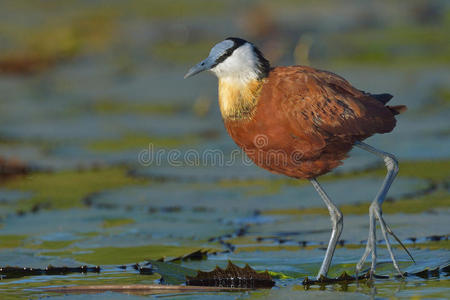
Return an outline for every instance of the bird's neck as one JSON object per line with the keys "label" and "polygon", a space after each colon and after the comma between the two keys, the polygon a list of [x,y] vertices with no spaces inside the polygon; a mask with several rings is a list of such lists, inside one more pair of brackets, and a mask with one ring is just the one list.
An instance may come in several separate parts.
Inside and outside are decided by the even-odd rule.
{"label": "bird's neck", "polygon": [[264,79],[252,79],[245,81],[239,80],[235,78],[228,77],[224,78],[219,78],[219,104],[222,116],[226,120],[232,120],[247,119],[252,117],[258,101],[259,94],[263,84]]}

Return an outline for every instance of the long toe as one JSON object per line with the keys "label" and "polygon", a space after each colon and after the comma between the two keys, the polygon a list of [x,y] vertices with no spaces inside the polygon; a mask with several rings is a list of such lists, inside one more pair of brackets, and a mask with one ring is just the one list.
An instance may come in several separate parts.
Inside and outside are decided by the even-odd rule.
{"label": "long toe", "polygon": [[375,271],[377,255],[376,257],[376,222],[374,210],[373,206],[372,204],[369,210],[369,232],[365,250],[364,253],[359,261],[356,266],[356,275],[357,277],[360,273],[370,253],[372,257],[371,272],[372,273],[376,272]]}
{"label": "long toe", "polygon": [[371,249],[369,241],[367,241],[367,242],[364,254],[363,255],[359,261],[356,266],[355,273],[357,278],[361,272],[361,271],[368,256],[371,252],[372,249]]}
{"label": "long toe", "polygon": [[392,231],[388,226],[384,220],[381,213],[381,210],[378,210],[374,213],[376,213],[377,218],[379,221],[384,240],[385,240],[387,249],[391,258],[394,267],[400,275],[402,277],[404,277],[404,273],[400,270],[397,260],[394,254],[387,233],[391,233],[394,235]]}

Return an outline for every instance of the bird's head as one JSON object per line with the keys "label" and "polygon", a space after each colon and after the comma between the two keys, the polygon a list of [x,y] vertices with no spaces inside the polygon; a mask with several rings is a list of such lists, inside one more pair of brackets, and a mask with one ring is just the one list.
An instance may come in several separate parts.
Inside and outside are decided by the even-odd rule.
{"label": "bird's head", "polygon": [[266,77],[270,69],[270,65],[259,50],[251,43],[239,38],[230,37],[215,45],[211,50],[208,57],[190,69],[187,73],[184,78],[187,78],[206,70],[211,70],[219,79],[228,78],[226,77],[245,81],[259,79]]}

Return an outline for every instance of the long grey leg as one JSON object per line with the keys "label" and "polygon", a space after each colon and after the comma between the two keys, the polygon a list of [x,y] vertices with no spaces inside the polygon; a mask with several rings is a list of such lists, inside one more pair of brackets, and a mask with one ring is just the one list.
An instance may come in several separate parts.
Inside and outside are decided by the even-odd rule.
{"label": "long grey leg", "polygon": [[326,252],[325,256],[318,274],[316,279],[320,279],[321,276],[326,276],[329,269],[334,252],[339,238],[342,232],[343,228],[343,216],[339,209],[333,204],[329,197],[315,178],[309,180],[310,181],[321,197],[325,203],[329,211],[332,223],[332,232]]}
{"label": "long grey leg", "polygon": [[375,222],[377,218],[380,223],[381,230],[386,243],[387,248],[394,266],[397,271],[403,276],[403,274],[400,269],[393,253],[391,245],[388,238],[387,233],[392,234],[399,243],[403,246],[407,253],[411,256],[410,254],[388,226],[382,217],[382,212],[381,208],[382,204],[385,199],[390,187],[398,172],[398,163],[395,157],[391,154],[379,150],[369,145],[362,142],[356,142],[355,145],[360,148],[380,157],[384,160],[387,170],[387,174],[380,189],[371,205],[369,209],[369,235],[365,251],[362,257],[356,267],[356,273],[358,274],[361,270],[364,263],[370,252],[372,255],[372,261],[370,273],[372,275],[374,274],[376,265],[376,226]]}
{"label": "long grey leg", "polygon": [[376,252],[376,221],[374,213],[372,209],[369,209],[369,233],[367,242],[364,254],[363,255],[358,263],[356,267],[356,277],[358,277],[358,274],[362,268],[363,265],[367,258],[371,252],[372,256],[371,270],[375,270],[377,257]]}

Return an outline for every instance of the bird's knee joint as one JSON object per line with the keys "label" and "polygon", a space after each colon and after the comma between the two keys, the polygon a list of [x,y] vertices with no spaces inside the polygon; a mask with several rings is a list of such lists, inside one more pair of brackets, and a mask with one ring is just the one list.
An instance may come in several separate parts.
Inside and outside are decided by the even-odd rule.
{"label": "bird's knee joint", "polygon": [[399,169],[398,165],[398,161],[395,156],[391,154],[387,154],[384,158],[384,160],[386,167],[389,170],[387,171],[392,171],[396,173],[397,173]]}
{"label": "bird's knee joint", "polygon": [[369,210],[369,211],[373,212],[373,213],[381,211],[381,208],[378,202],[374,202],[370,205]]}
{"label": "bird's knee joint", "polygon": [[343,227],[343,214],[338,210],[337,210],[334,215],[332,219],[333,225],[336,227]]}
{"label": "bird's knee joint", "polygon": [[337,222],[339,223],[343,223],[343,214],[339,211],[338,210],[337,217]]}

